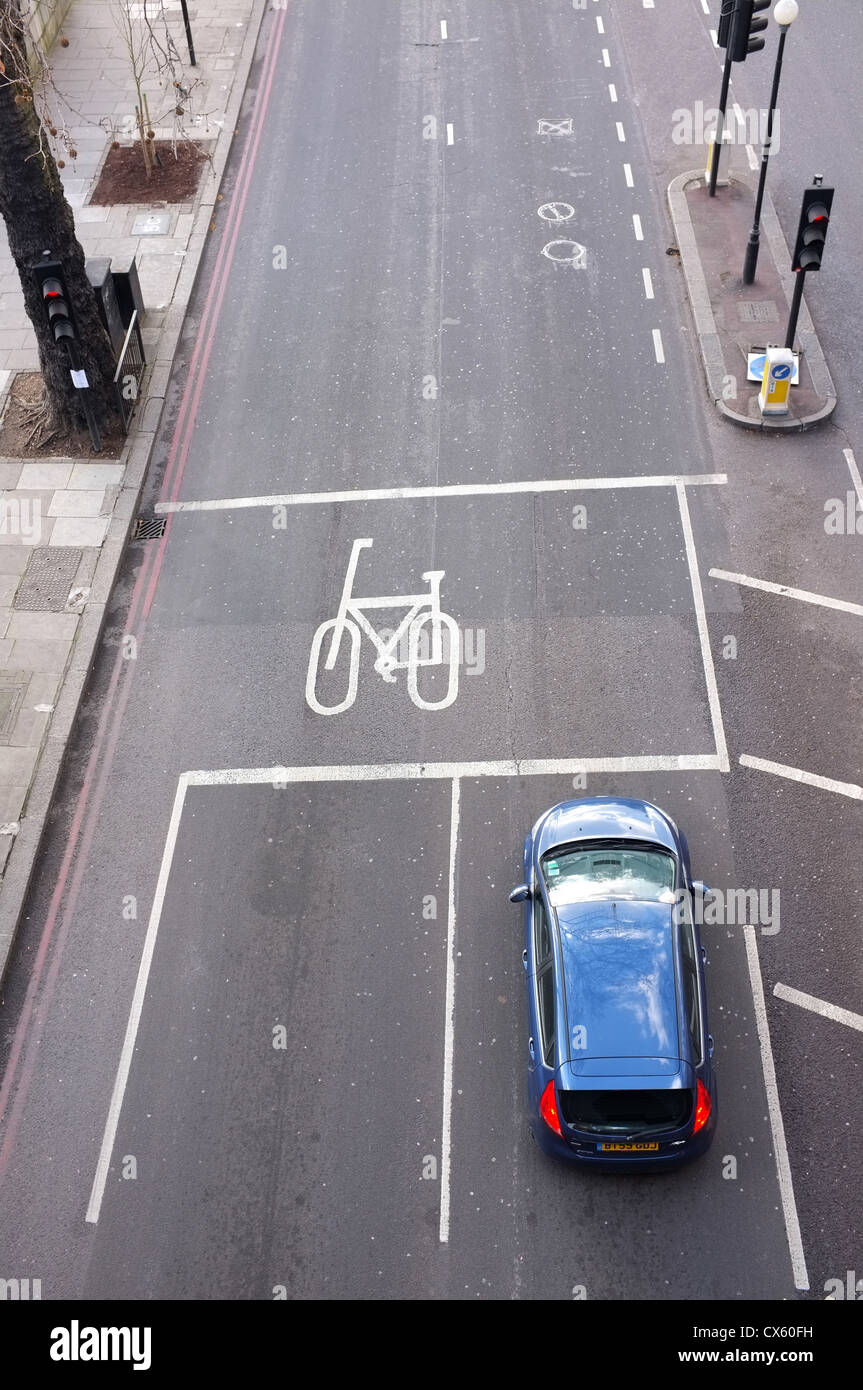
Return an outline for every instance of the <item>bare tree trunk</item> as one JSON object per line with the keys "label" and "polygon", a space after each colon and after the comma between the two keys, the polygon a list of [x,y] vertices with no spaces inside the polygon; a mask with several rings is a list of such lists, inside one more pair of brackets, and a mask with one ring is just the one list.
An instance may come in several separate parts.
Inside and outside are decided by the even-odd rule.
{"label": "bare tree trunk", "polygon": [[22,283],[26,309],[36,334],[52,426],[59,429],[80,428],[83,418],[65,347],[54,342],[39,288],[31,271],[47,249],[53,258],[61,262],[77,333],[79,354],[90,385],[90,403],[99,425],[108,428],[117,418],[112,382],[115,365],[111,345],[98,313],[94,292],[86,275],[84,253],[76,237],[72,210],[66,201],[58,171],[33,102],[19,0],[0,0],[0,212],[6,225],[10,249]]}

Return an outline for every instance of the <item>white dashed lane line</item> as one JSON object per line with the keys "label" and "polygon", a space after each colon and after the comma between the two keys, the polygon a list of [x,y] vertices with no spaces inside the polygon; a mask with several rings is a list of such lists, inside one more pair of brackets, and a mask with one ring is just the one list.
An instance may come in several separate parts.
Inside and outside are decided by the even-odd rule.
{"label": "white dashed lane line", "polygon": [[446,40],[448,36],[447,27],[447,20],[440,20],[441,40]]}
{"label": "white dashed lane line", "polygon": [[613,83],[608,85],[609,96],[612,103],[616,103],[618,100],[616,87]]}
{"label": "white dashed lane line", "polygon": [[644,285],[645,297],[649,300],[654,299],[654,293],[651,275],[649,268],[644,267],[642,271]]}
{"label": "white dashed lane line", "polygon": [[603,48],[602,51],[603,65],[607,68],[611,67],[611,62],[608,48]]}
{"label": "white dashed lane line", "polygon": [[625,162],[623,166],[626,185],[631,188],[634,187],[634,183],[631,165]]}
{"label": "white dashed lane line", "polygon": [[634,213],[632,218],[635,237],[639,241],[643,241],[643,231],[640,216]]}
{"label": "white dashed lane line", "polygon": [[596,18],[597,29],[599,34],[604,34],[604,24],[602,19],[599,15]]}
{"label": "white dashed lane line", "polygon": [[661,364],[665,363],[665,355],[662,341],[661,332],[657,327],[652,332],[655,354],[657,363]]}
{"label": "white dashed lane line", "polygon": [[447,123],[446,129],[447,133],[447,145],[454,145],[454,127],[453,123]]}
{"label": "white dashed lane line", "polygon": [[625,143],[626,137],[623,125],[621,122],[617,122],[616,125],[617,133],[619,141]]}

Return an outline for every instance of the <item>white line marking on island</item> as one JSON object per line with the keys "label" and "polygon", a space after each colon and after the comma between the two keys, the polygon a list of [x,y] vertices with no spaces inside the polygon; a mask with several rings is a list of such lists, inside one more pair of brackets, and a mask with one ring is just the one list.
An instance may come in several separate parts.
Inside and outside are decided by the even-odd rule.
{"label": "white line marking on island", "polygon": [[807,591],[762,580],[745,575],[728,572],[713,567],[709,572],[709,576],[728,582],[808,603],[852,614],[856,616],[863,616],[863,605],[822,595]]}
{"label": "white line marking on island", "polygon": [[777,997],[830,1020],[844,1025],[863,1033],[863,1016],[778,982],[774,987],[773,993]]}

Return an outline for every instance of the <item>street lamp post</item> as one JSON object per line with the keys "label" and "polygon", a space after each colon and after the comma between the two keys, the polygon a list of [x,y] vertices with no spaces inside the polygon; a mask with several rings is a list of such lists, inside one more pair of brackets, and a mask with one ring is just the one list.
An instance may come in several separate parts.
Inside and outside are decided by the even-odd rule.
{"label": "street lamp post", "polygon": [[776,108],[785,40],[791,24],[799,14],[798,0],[777,0],[772,14],[781,30],[773,80],[766,137],[763,148],[753,225],[748,239],[743,274],[743,282],[750,286],[754,281],[760,242],[760,222],[767,170],[771,147],[774,113]]}

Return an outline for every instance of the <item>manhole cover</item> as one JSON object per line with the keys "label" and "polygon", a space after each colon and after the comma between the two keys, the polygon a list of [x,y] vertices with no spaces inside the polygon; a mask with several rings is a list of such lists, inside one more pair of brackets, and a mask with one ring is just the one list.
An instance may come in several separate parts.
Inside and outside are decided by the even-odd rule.
{"label": "manhole cover", "polygon": [[30,678],[29,673],[13,671],[0,673],[0,744],[7,745],[13,733],[15,724]]}
{"label": "manhole cover", "polygon": [[32,553],[14,601],[13,607],[17,610],[45,610],[59,612],[63,611],[82,558],[82,549],[67,547],[38,547]]}
{"label": "manhole cover", "polygon": [[745,301],[737,303],[739,318],[746,322],[756,322],[761,323],[778,321],[778,311],[775,301]]}
{"label": "manhole cover", "polygon": [[164,534],[167,522],[167,517],[153,517],[139,516],[136,521],[133,539],[149,539],[160,538]]}

